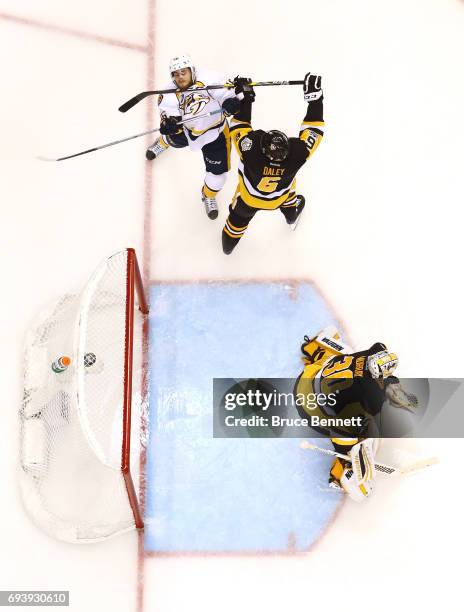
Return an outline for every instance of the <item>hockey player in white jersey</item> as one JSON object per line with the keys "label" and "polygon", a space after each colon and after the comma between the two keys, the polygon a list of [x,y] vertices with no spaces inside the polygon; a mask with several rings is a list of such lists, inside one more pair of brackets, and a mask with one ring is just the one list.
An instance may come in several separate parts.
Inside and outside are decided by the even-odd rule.
{"label": "hockey player in white jersey", "polygon": [[[218,217],[217,195],[224,185],[230,166],[230,138],[226,116],[237,111],[240,105],[233,89],[222,89],[194,91],[198,88],[227,82],[224,76],[207,70],[196,69],[189,55],[181,55],[171,60],[169,66],[172,81],[166,88],[173,84],[179,89],[174,93],[159,95],[158,102],[161,122],[160,129],[161,136],[146,151],[147,160],[153,160],[169,148],[182,148],[188,146],[194,151],[202,150],[206,170],[201,196],[208,218],[213,219]],[[212,112],[216,113],[206,117],[195,117]],[[190,120],[180,127],[177,122]]]}

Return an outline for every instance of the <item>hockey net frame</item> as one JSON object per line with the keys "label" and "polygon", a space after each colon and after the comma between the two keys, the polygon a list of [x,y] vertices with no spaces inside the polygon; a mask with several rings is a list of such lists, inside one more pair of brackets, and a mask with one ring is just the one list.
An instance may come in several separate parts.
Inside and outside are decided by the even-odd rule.
{"label": "hockey net frame", "polygon": [[[65,296],[54,306],[41,313],[28,334],[26,342],[24,396],[20,412],[21,430],[20,461],[21,472],[20,481],[23,500],[26,510],[36,524],[48,534],[65,541],[82,543],[99,541],[134,528],[141,530],[144,524],[131,469],[131,434],[133,429],[134,321],[137,301],[139,311],[145,316],[150,312],[135,251],[132,247],[109,256],[100,265],[80,295]],[[58,396],[60,400],[59,412],[62,429],[75,427],[79,450],[84,446],[85,466],[92,461],[98,465],[95,491],[99,481],[107,475],[115,490],[106,501],[108,508],[116,504],[124,505],[124,519],[103,524],[100,515],[99,523],[93,531],[91,521],[83,526],[74,524],[55,509],[61,505],[49,504],[46,497],[48,469],[52,463],[50,458],[55,448],[52,441],[43,452],[44,441],[39,439],[61,434],[56,424]],[[88,338],[99,333],[98,320],[106,320],[106,325],[101,333],[104,342],[110,337],[110,343],[104,346],[114,353],[114,342],[111,346],[111,313],[116,308],[118,312],[116,337],[124,341],[123,351],[118,349],[117,363],[123,362],[122,384],[116,380],[114,395],[108,388],[107,372],[103,379],[103,399],[96,395],[102,406],[95,402],[102,412],[116,396],[122,395],[110,423],[113,429],[122,416],[121,429],[111,450],[111,461],[104,443],[99,446],[98,431],[92,433],[93,417],[85,404],[93,405],[91,392],[86,398],[83,359]],[[68,374],[68,382],[58,391],[53,381],[62,375],[50,373],[50,351],[46,351],[46,340],[55,334],[57,329],[65,336],[73,350],[74,372]],[[92,300],[101,288],[104,296],[103,306],[99,312],[100,319],[92,322]],[[117,301],[107,288],[104,275],[117,277]],[[41,375],[30,375],[27,370],[35,368],[33,356],[40,353]],[[143,369],[143,322],[138,320],[140,335],[140,360]],[[61,467],[70,488],[73,475]],[[54,419],[46,423],[47,415],[54,411]],[[119,459],[116,451],[120,434],[121,440]],[[75,469],[78,462],[71,460],[71,467]],[[130,509],[124,500],[124,487]],[[34,453],[42,458],[30,460]],[[141,411],[146,401],[141,396]],[[65,463],[60,455],[59,466]],[[52,390],[46,388],[50,379]],[[66,498],[66,489],[60,498]],[[121,328],[124,322],[124,335]]]}
{"label": "hockey net frame", "polygon": [[132,422],[132,391],[133,369],[134,328],[135,293],[137,293],[140,312],[147,316],[149,312],[149,307],[147,302],[137,258],[133,248],[127,248],[126,294],[125,335],[124,378],[123,421],[123,436],[121,460],[121,468],[130,504],[134,515],[135,527],[143,530],[144,524],[130,469],[130,457]]}

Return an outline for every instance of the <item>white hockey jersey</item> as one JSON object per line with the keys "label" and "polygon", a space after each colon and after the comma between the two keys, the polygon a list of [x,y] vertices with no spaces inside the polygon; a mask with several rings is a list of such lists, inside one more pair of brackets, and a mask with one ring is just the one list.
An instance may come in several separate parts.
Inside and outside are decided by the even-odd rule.
{"label": "white hockey jersey", "polygon": [[[221,109],[222,102],[226,99],[235,96],[234,89],[225,88],[207,91],[206,90],[195,92],[195,89],[209,85],[226,83],[226,78],[221,74],[206,70],[196,70],[196,82],[185,91],[171,94],[159,95],[158,104],[161,116],[181,116],[183,120],[202,114]],[[193,119],[182,127],[192,150],[199,150],[205,145],[217,139],[226,126],[226,119],[222,112],[203,118]],[[164,88],[168,89],[173,86],[172,81]]]}

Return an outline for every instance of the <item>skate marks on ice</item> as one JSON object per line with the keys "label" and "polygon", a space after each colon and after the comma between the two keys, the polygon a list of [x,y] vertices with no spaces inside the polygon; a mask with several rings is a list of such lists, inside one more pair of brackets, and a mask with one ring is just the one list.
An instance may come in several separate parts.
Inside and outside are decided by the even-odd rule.
{"label": "skate marks on ice", "polygon": [[262,377],[295,377],[300,367],[300,345],[304,335],[314,333],[328,324],[339,324],[312,283],[277,282],[157,284],[151,287],[150,352],[150,436],[147,454],[147,490],[145,550],[157,554],[194,553],[282,553],[307,550],[321,535],[341,502],[341,495],[327,495],[320,485],[325,482],[331,461],[330,457],[300,451],[297,439],[213,439],[212,382],[213,377],[253,378]]}

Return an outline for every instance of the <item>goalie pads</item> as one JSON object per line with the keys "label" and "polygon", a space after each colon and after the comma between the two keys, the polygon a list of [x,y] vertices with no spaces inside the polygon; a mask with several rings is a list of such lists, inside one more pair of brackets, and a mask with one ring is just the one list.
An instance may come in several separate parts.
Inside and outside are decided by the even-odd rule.
{"label": "goalie pads", "polygon": [[331,476],[335,477],[340,483],[341,488],[348,494],[350,498],[357,502],[362,501],[373,494],[375,487],[375,480],[376,476],[375,467],[375,456],[378,446],[378,440],[373,438],[368,438],[354,445],[348,453],[351,459],[351,463],[338,459],[335,461],[331,471]]}
{"label": "goalie pads", "polygon": [[340,333],[335,326],[328,326],[322,330],[315,336],[311,339],[305,335],[304,342],[301,346],[301,350],[304,356],[304,362],[309,363],[324,362],[336,355],[352,353],[353,349],[348,344],[342,341]]}

